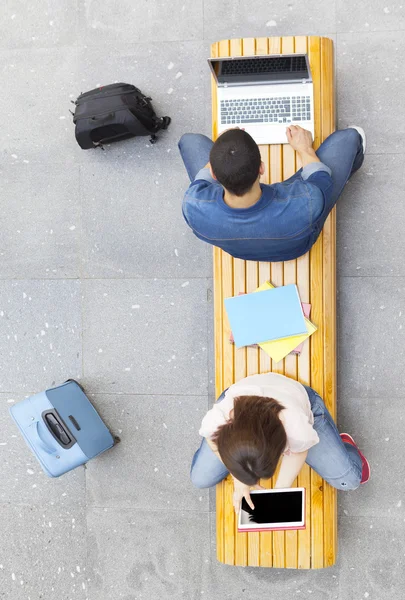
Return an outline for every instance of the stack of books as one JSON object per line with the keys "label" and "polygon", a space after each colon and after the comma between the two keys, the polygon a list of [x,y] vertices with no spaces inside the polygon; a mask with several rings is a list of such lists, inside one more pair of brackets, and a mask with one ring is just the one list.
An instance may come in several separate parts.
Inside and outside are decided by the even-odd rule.
{"label": "stack of books", "polygon": [[311,305],[301,302],[296,284],[282,286],[277,288],[269,282],[265,282],[254,292],[225,299],[225,304],[232,332],[229,340],[239,348],[246,346],[258,346],[271,357],[273,361],[277,363],[291,353],[299,354],[305,341],[318,329],[309,319]]}

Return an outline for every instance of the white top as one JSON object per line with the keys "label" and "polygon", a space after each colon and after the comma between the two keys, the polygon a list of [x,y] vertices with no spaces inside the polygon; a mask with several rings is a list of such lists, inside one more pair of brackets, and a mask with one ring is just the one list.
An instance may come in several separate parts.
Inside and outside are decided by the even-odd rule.
{"label": "white top", "polygon": [[253,395],[272,398],[280,402],[285,408],[278,414],[287,434],[287,445],[284,453],[299,453],[307,450],[319,442],[319,437],[313,427],[314,419],[307,392],[302,384],[281,374],[271,373],[248,376],[228,388],[222,401],[216,404],[207,413],[203,419],[199,432],[202,437],[211,438],[218,428],[229,420],[230,413],[234,406],[234,399],[240,396]]}

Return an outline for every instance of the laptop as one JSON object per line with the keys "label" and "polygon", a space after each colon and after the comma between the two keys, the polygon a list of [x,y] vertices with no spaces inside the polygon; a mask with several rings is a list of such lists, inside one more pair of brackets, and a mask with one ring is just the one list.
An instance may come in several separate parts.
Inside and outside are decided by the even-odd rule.
{"label": "laptop", "polygon": [[286,127],[292,124],[308,129],[314,135],[313,85],[308,57],[305,53],[293,55],[283,55],[212,58],[208,61],[217,84],[218,110],[218,134],[232,127],[244,128],[258,144],[287,144]]}

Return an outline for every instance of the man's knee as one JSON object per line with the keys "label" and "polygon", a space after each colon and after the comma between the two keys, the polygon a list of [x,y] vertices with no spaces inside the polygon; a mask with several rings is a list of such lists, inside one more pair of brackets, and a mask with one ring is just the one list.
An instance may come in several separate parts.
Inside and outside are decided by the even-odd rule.
{"label": "man's knee", "polygon": [[190,148],[194,148],[202,144],[209,143],[213,144],[208,137],[202,134],[198,133],[184,133],[181,137],[178,143],[179,148],[185,149]]}
{"label": "man's knee", "polygon": [[362,138],[360,134],[356,129],[352,128],[348,128],[344,130],[349,140],[353,142],[362,143]]}
{"label": "man's knee", "polygon": [[191,142],[192,142],[194,138],[197,134],[190,133],[186,133],[182,135],[178,143],[178,147],[181,148],[187,145]]}
{"label": "man's knee", "polygon": [[361,141],[361,137],[357,130],[349,128],[338,130],[330,134],[328,139],[332,139],[336,141],[351,143]]}
{"label": "man's knee", "polygon": [[336,136],[347,143],[352,144],[358,144],[362,142],[362,139],[360,135],[356,129],[351,128],[347,128],[345,129],[336,131],[331,135]]}

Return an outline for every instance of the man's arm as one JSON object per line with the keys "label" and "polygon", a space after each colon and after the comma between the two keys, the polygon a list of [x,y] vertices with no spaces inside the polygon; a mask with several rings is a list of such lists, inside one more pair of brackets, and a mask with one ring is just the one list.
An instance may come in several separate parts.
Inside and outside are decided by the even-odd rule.
{"label": "man's arm", "polygon": [[302,166],[304,169],[307,165],[321,162],[319,158],[317,156],[314,149],[311,147],[304,150],[298,151],[299,154],[301,159]]}
{"label": "man's arm", "polygon": [[315,186],[321,190],[326,206],[330,202],[333,183],[331,178],[332,172],[328,166],[321,162],[312,146],[312,136],[310,132],[298,126],[292,126],[287,128],[286,135],[291,146],[300,156],[302,164],[301,178],[306,182]]}
{"label": "man's arm", "polygon": [[297,126],[289,126],[286,131],[288,141],[292,148],[297,151],[301,159],[302,165],[302,178],[305,180],[318,171],[324,171],[331,175],[331,169],[321,162],[312,146],[313,142],[311,133],[309,131]]}
{"label": "man's arm", "polygon": [[299,126],[291,125],[286,130],[287,139],[292,148],[300,155],[303,167],[311,163],[320,162],[313,148],[313,141],[311,132]]}

